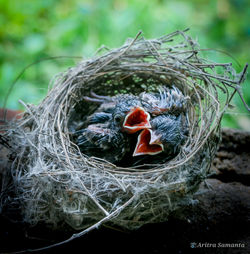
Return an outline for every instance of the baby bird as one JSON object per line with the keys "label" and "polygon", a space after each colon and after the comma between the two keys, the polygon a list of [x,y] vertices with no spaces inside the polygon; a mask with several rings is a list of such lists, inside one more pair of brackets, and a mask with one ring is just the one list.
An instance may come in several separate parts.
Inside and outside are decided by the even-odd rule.
{"label": "baby bird", "polygon": [[99,123],[91,124],[87,127],[81,130],[77,131],[78,136],[76,142],[79,147],[81,152],[89,156],[92,156],[104,159],[112,163],[115,163],[121,160],[128,150],[129,148],[129,144],[128,137],[122,133],[118,127],[111,124],[111,121],[108,121],[104,123]]}
{"label": "baby bird", "polygon": [[140,130],[151,127],[149,122],[150,120],[150,115],[141,106],[141,104],[137,97],[133,95],[121,95],[113,97],[100,96],[92,93],[93,98],[89,97],[85,97],[84,100],[101,103],[100,107],[91,115],[88,117],[84,128],[75,132],[76,138],[76,143],[79,147],[82,153],[91,156],[102,158],[112,163],[118,163],[130,149],[129,140],[130,138],[128,134],[132,134]]}
{"label": "baby bird", "polygon": [[[140,156],[144,155],[145,158],[139,159],[140,163],[164,162],[172,158],[178,154],[182,145],[186,141],[188,133],[188,127],[186,113],[187,113],[186,104],[188,97],[184,97],[184,96],[179,89],[173,86],[173,89],[165,88],[160,88],[158,93],[150,94],[152,93],[143,93],[140,95],[144,103],[144,107],[151,115],[151,128],[143,130],[138,136],[137,143],[134,151],[133,156]],[[155,155],[154,157],[147,155]]]}
{"label": "baby bird", "polygon": [[185,122],[185,116],[183,115],[176,116],[168,114],[164,114],[156,117],[151,120],[151,124],[152,128],[143,130],[139,135],[135,150],[134,151],[133,156],[146,155],[152,155],[161,154],[160,157],[171,158],[176,155],[179,151],[181,147],[186,140],[188,132],[188,129]]}
{"label": "baby bird", "polygon": [[146,112],[142,106],[140,98],[134,95],[128,94],[123,94],[112,97],[106,96],[101,96],[94,94],[96,93],[91,92],[91,95],[95,98],[87,97],[85,95],[84,99],[87,101],[101,103],[100,107],[95,111],[95,113],[88,117],[86,124],[93,123],[102,123],[108,120],[114,121],[118,125],[119,125],[122,131],[132,134],[138,131],[146,128],[150,128],[150,116],[148,112]]}

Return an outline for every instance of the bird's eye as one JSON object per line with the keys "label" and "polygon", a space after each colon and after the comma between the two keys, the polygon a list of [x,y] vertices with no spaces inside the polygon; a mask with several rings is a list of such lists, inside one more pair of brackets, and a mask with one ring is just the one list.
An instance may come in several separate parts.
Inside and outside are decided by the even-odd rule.
{"label": "bird's eye", "polygon": [[121,115],[117,115],[114,117],[114,121],[118,123],[120,123],[122,119],[122,116]]}

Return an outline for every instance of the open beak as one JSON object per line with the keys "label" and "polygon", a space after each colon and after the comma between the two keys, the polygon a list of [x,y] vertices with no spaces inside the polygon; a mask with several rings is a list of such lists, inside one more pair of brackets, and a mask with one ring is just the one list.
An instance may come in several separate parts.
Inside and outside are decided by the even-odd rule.
{"label": "open beak", "polygon": [[159,136],[155,135],[153,131],[149,129],[145,129],[139,134],[136,146],[134,151],[133,156],[146,155],[155,155],[162,152],[164,149],[163,145],[162,144],[159,140]]}
{"label": "open beak", "polygon": [[136,107],[127,114],[124,120],[123,125],[123,130],[129,133],[130,134],[132,134],[140,130],[144,129],[151,128],[150,121],[150,115],[144,109],[140,107]]}

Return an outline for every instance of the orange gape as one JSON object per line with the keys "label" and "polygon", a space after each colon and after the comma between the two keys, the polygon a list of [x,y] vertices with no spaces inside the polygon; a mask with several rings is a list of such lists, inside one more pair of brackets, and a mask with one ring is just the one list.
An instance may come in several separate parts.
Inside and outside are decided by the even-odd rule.
{"label": "orange gape", "polygon": [[[13,110],[0,108],[0,124],[4,124],[4,123],[9,121],[13,119],[20,119],[21,117],[21,115],[20,114],[24,111],[17,110]],[[6,119],[5,117],[6,115]]]}

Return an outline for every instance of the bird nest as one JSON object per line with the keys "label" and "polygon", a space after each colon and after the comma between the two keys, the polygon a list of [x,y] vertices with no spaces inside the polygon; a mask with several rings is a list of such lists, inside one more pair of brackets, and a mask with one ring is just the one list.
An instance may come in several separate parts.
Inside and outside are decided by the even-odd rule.
{"label": "bird nest", "polygon": [[[236,74],[231,64],[218,64],[202,58],[198,44],[187,35],[186,31],[178,31],[156,39],[147,40],[139,34],[135,39],[129,39],[122,47],[111,50],[102,47],[93,58],[86,60],[58,75],[53,80],[53,86],[40,104],[36,106],[25,104],[26,110],[22,118],[10,125],[6,135],[10,137],[12,146],[17,153],[12,169],[15,194],[15,201],[19,200],[24,219],[28,223],[34,225],[40,222],[58,227],[69,224],[74,230],[83,230],[80,235],[102,224],[114,225],[130,230],[138,228],[147,223],[166,221],[169,213],[192,201],[192,194],[203,179],[207,176],[220,139],[220,123],[223,113],[244,77]],[[92,91],[99,95],[138,94],[142,92],[153,92],[163,86],[171,88],[174,84],[188,98],[187,115],[189,130],[188,137],[177,156],[167,162],[150,165],[146,167],[118,166],[100,158],[84,155],[73,141],[71,134],[84,119],[98,108],[95,103],[86,102],[83,98]],[[220,89],[224,97],[220,100]]]}

